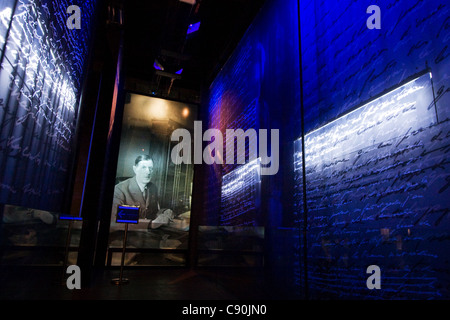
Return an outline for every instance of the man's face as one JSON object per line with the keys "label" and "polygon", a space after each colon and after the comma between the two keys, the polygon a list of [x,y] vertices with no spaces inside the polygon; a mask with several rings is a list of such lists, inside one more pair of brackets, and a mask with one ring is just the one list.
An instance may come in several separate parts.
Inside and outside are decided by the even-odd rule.
{"label": "man's face", "polygon": [[136,175],[136,179],[138,183],[142,184],[146,184],[150,182],[152,176],[153,170],[153,161],[151,160],[143,160],[138,163],[138,165],[134,166],[133,167],[134,172]]}

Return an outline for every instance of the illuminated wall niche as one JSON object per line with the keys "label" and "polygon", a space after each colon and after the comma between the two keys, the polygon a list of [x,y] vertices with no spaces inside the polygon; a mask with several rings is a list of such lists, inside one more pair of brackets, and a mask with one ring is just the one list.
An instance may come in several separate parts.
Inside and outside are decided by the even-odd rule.
{"label": "illuminated wall niche", "polygon": [[0,180],[0,202],[51,211],[61,210],[68,183],[75,131],[78,115],[78,104],[91,34],[91,20],[94,14],[95,0],[82,1],[78,4],[82,12],[81,29],[67,29],[66,22],[69,16],[66,11],[69,6],[77,3],[65,0],[20,0],[16,1],[0,0],[0,41],[1,59],[0,82]]}
{"label": "illuminated wall niche", "polygon": [[260,174],[261,167],[260,162],[260,157],[241,166],[222,176],[221,201],[220,225],[241,226],[254,226],[261,225],[261,221],[257,221],[258,217],[257,212],[260,206],[260,185],[261,181]]}
{"label": "illuminated wall niche", "polygon": [[[444,283],[448,273],[444,258],[449,249],[448,241],[441,242],[439,237],[447,233],[450,223],[447,213],[449,209],[445,193],[448,185],[445,172],[449,162],[443,151],[449,142],[441,132],[445,124],[438,121],[435,109],[430,72],[305,135],[305,156],[307,211],[307,244],[308,281],[311,292],[334,297],[381,296],[385,298],[404,298],[412,295],[418,298],[440,297],[442,293],[438,283]],[[296,206],[297,220],[303,223],[301,138],[295,142]],[[379,265],[383,273],[382,290],[368,290],[365,285],[367,265]]]}

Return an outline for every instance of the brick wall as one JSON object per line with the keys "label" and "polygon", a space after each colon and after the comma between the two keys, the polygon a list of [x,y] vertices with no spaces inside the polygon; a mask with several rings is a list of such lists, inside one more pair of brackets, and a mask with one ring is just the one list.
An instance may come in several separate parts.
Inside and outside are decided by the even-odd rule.
{"label": "brick wall", "polygon": [[[365,146],[353,152],[339,142],[339,148],[330,156],[333,161],[308,160],[311,155],[326,157],[325,152],[314,154],[312,145],[306,145],[308,224],[307,248],[308,282],[310,295],[315,298],[412,299],[440,299],[449,297],[449,263],[446,253],[450,249],[449,234],[450,227],[448,194],[449,168],[448,158],[450,97],[447,93],[450,85],[448,73],[450,63],[448,46],[450,35],[448,30],[450,6],[444,1],[312,1],[301,1],[302,50],[307,133],[319,128],[325,136],[334,126],[332,121],[427,71],[431,72],[427,101],[421,95],[409,104],[415,108],[425,107],[431,118],[424,119],[424,115],[405,125],[406,108],[390,128],[404,127],[403,131],[380,137],[381,131],[375,131],[366,137]],[[365,269],[372,264],[379,265],[382,271],[382,290],[367,290],[365,281],[369,277]],[[368,15],[365,8],[375,3],[381,8],[381,29],[370,30],[365,26]],[[298,215],[302,213],[302,201],[297,202]],[[338,132],[341,138],[346,137],[348,130]],[[358,155],[364,157],[363,163],[355,160]],[[365,125],[360,122],[353,122],[354,126]],[[327,145],[325,149],[334,148],[335,144]],[[295,187],[301,193],[301,183]],[[394,105],[384,112],[393,111]],[[437,100],[433,104],[433,93]],[[372,140],[379,143],[374,147]]]}
{"label": "brick wall", "polygon": [[[436,299],[449,297],[449,263],[446,253],[450,250],[448,189],[449,101],[449,5],[443,0],[423,1],[392,0],[386,1],[301,1],[301,44],[306,134],[309,138],[314,130],[321,129],[319,139],[331,134],[329,129],[341,123],[338,139],[332,146],[331,140],[323,141],[328,158],[318,159],[323,155],[315,149],[318,145],[306,142],[307,194],[308,219],[306,244],[300,238],[303,214],[300,153],[298,147],[301,133],[297,1],[272,0],[266,4],[211,87],[208,103],[209,111],[207,119],[211,128],[280,128],[280,172],[276,175],[262,179],[262,214],[266,232],[266,262],[272,272],[272,283],[290,296],[301,293],[306,279],[310,297],[318,299],[350,298],[371,299]],[[210,223],[218,220],[220,213],[220,177],[233,168],[225,166],[210,167],[205,182],[206,216]],[[424,88],[426,95],[407,95],[408,106],[369,113],[374,103],[389,103],[395,89],[414,79]],[[382,290],[369,290],[366,286],[366,268],[372,264],[380,265],[382,273]],[[374,4],[381,8],[381,29],[369,30],[366,25],[368,6]],[[351,137],[350,132],[356,129],[344,118],[355,109],[362,115],[356,124],[361,128]],[[374,115],[380,118],[374,125],[370,124]],[[360,111],[369,104],[368,114]],[[375,124],[387,125],[377,131]],[[364,140],[355,139],[364,132]],[[304,279],[305,262],[308,271]]]}

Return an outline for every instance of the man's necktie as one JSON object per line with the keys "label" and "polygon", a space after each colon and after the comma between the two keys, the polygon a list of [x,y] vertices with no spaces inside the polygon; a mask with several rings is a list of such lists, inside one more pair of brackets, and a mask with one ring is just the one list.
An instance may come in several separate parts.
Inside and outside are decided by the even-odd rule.
{"label": "man's necktie", "polygon": [[149,191],[147,186],[144,187],[143,195],[144,199],[145,207],[143,208],[145,213],[145,217],[148,218],[147,215],[148,215],[149,199]]}
{"label": "man's necktie", "polygon": [[143,194],[144,200],[146,203],[148,199],[148,189],[146,185],[144,188]]}

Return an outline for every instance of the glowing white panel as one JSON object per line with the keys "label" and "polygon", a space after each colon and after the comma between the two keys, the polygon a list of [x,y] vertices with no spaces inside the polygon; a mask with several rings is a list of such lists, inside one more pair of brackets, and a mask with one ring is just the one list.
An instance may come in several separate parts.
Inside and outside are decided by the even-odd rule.
{"label": "glowing white panel", "polygon": [[10,24],[13,12],[12,9],[14,5],[14,0],[1,0],[0,3],[0,50],[2,50],[6,40],[5,38]]}
{"label": "glowing white panel", "polygon": [[375,146],[395,140],[416,129],[437,122],[434,110],[434,105],[429,105],[433,100],[432,90],[430,80],[432,74],[426,74],[388,93],[365,105],[331,122],[320,128],[309,133],[305,136],[306,156],[306,162],[318,163],[316,161],[328,161],[339,156],[342,152],[351,153],[371,145]]}

